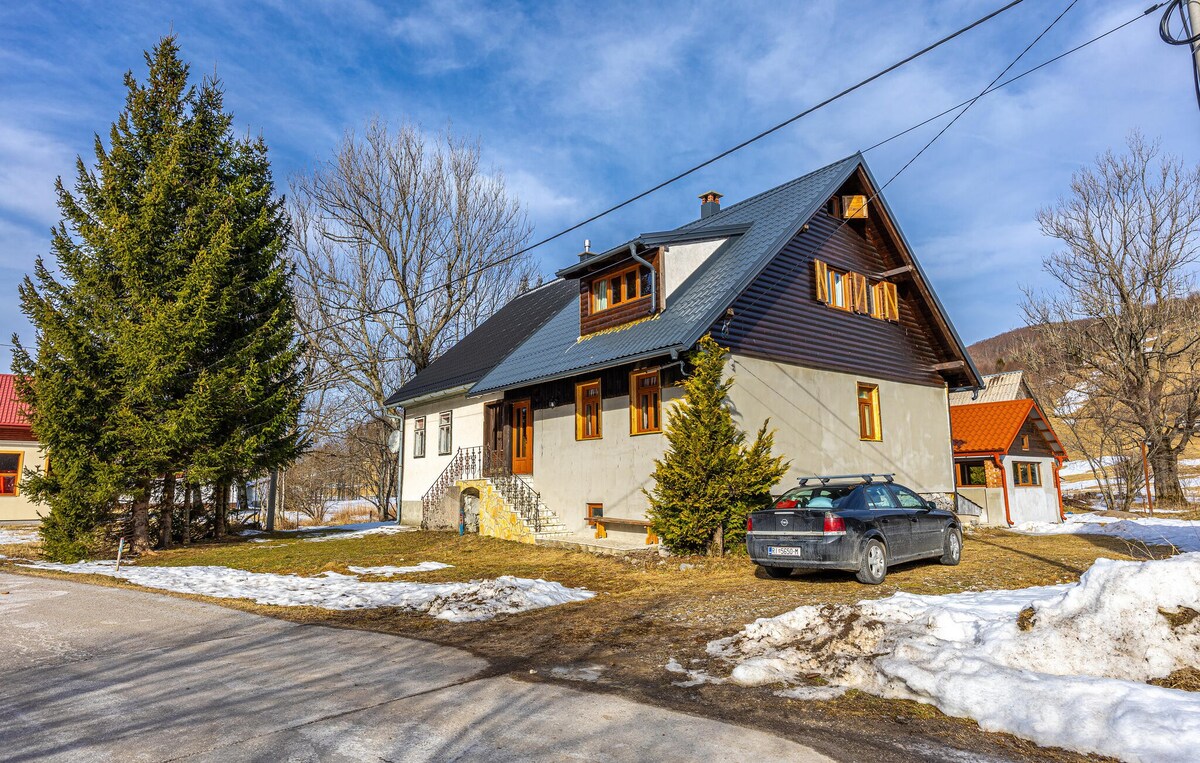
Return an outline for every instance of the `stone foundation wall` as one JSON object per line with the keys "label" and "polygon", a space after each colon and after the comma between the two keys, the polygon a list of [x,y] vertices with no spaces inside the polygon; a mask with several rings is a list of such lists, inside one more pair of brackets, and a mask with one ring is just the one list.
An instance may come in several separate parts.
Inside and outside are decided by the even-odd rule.
{"label": "stone foundation wall", "polygon": [[524,522],[517,512],[511,510],[502,497],[487,480],[458,481],[456,494],[471,487],[479,492],[478,513],[480,535],[528,543],[535,543],[534,533]]}

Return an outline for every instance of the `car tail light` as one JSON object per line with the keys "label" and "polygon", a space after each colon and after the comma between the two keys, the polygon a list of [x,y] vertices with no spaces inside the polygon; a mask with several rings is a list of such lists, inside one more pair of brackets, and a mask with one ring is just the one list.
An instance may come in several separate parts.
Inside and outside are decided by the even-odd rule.
{"label": "car tail light", "polygon": [[789,509],[796,508],[797,504],[797,501],[792,499],[781,499],[775,503],[775,509]]}
{"label": "car tail light", "polygon": [[746,532],[753,532],[753,520],[751,516],[748,516],[746,523]]}
{"label": "car tail light", "polygon": [[831,533],[845,533],[845,524],[843,518],[832,513],[825,513],[824,520],[823,532],[828,534]]}

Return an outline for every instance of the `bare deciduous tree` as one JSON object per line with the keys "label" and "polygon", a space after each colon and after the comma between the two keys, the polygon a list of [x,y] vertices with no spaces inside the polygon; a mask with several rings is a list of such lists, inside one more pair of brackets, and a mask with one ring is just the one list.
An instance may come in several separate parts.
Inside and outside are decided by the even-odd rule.
{"label": "bare deciduous tree", "polygon": [[1049,257],[1042,267],[1056,284],[1052,293],[1025,292],[1024,316],[1038,336],[1042,362],[1064,374],[1063,383],[1077,399],[1075,418],[1091,418],[1134,443],[1147,442],[1154,475],[1154,486],[1161,502],[1176,503],[1185,500],[1178,476],[1177,459],[1191,438],[1200,414],[1200,299],[1195,295],[1193,273],[1200,251],[1200,169],[1187,168],[1180,159],[1162,155],[1159,146],[1132,134],[1126,154],[1104,153],[1093,168],[1081,170],[1073,177],[1071,196],[1040,212],[1037,218],[1044,233],[1065,243],[1066,249]]}
{"label": "bare deciduous tree", "polygon": [[347,133],[331,161],[293,181],[290,206],[301,320],[314,349],[312,377],[321,380],[322,405],[336,412],[325,416],[327,438],[369,437],[377,474],[381,511],[386,514],[396,475],[384,465],[395,458],[387,451],[387,437],[392,428],[383,404],[387,396],[516,294],[535,272],[529,255],[515,256],[531,231],[518,201],[508,192],[502,175],[482,168],[479,144],[455,138],[447,131],[428,138],[417,126],[406,124],[394,129],[376,119],[361,134]]}

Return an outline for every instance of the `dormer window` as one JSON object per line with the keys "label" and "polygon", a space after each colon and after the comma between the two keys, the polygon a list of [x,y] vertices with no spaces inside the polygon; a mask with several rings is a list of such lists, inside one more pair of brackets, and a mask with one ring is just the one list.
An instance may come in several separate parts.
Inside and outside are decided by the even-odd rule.
{"label": "dormer window", "polygon": [[591,289],[591,313],[595,313],[615,307],[650,294],[650,270],[644,266],[637,265],[594,280]]}

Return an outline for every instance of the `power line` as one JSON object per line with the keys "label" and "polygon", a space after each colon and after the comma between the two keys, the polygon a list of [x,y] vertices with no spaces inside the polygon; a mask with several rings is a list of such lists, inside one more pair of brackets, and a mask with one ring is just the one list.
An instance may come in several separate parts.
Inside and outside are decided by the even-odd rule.
{"label": "power line", "polygon": [[[866,205],[877,199],[882,192],[905,171],[957,122],[976,102],[994,88],[1001,79],[1075,6],[1078,0],[1071,0],[1065,8],[994,78],[977,94],[963,104],[957,114],[942,128],[867,199]],[[772,292],[784,279],[792,275],[801,264],[783,270],[774,281],[771,288],[761,290],[745,309],[751,308],[758,304],[765,295]],[[811,247],[814,252],[818,251],[850,222],[846,217],[822,240]]]}
{"label": "power line", "polygon": [[[459,276],[457,280],[464,280],[491,268],[512,260],[627,206],[728,156],[831,104],[847,95],[896,70],[1020,4],[1024,0],[1012,0],[1005,5],[985,15],[915,52],[818,103],[663,181],[562,230],[477,269]],[[388,306],[358,313],[352,317],[301,333],[305,335],[312,334],[395,309],[405,303],[401,300]],[[439,290],[443,287],[433,287],[410,298],[417,299]]]}

